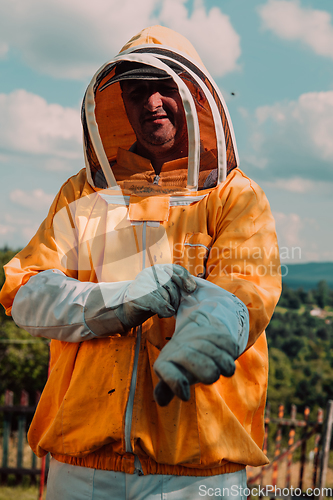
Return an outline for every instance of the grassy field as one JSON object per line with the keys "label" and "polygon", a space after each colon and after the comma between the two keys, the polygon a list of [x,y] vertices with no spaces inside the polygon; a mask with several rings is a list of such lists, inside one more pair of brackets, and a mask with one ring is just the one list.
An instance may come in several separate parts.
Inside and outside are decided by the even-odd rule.
{"label": "grassy field", "polygon": [[[0,486],[0,500],[38,500],[38,496],[39,492],[38,487],[34,486],[29,487],[13,486],[15,487]],[[45,493],[44,491],[43,500],[45,499]]]}

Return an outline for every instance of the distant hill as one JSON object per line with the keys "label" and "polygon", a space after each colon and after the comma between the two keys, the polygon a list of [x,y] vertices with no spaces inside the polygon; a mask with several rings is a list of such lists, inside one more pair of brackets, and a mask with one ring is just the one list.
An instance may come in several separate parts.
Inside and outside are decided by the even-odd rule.
{"label": "distant hill", "polygon": [[283,278],[283,283],[292,288],[296,289],[302,286],[305,291],[316,287],[317,283],[322,280],[326,280],[329,286],[333,289],[333,262],[321,262],[319,263],[289,264],[282,264],[282,273],[285,274],[285,265],[288,269],[288,273]]}

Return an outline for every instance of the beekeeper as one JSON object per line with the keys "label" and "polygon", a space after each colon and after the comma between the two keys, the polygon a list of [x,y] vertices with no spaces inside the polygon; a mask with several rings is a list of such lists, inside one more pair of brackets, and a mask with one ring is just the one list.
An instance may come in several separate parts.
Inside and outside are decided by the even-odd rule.
{"label": "beekeeper", "polygon": [[125,45],[119,54],[97,71],[84,96],[82,115],[86,167],[63,184],[45,220],[30,243],[5,266],[6,280],[0,299],[17,324],[35,336],[51,338],[51,370],[28,434],[30,446],[39,457],[52,453],[47,495],[48,500],[65,499],[195,499],[205,497],[245,499],[246,480],[245,465],[260,466],[268,462],[261,449],[268,373],[265,331],[280,294],[279,262],[274,222],[267,199],[261,189],[238,168],[238,155],[231,121],[223,97],[192,46],[184,37],[165,27],[155,26],[143,30]]}

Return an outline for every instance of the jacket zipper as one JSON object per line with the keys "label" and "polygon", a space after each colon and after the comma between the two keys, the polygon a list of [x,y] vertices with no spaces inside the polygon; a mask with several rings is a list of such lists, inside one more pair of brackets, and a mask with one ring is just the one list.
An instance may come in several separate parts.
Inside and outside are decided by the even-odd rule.
{"label": "jacket zipper", "polygon": [[[134,399],[137,379],[138,363],[139,354],[140,350],[142,333],[142,325],[137,326],[137,337],[135,349],[133,368],[128,400],[125,415],[125,448],[126,452],[133,453],[131,442],[131,432],[133,412]],[[142,270],[145,269],[146,243],[146,222],[143,222],[142,241],[142,253],[143,257],[142,266]]]}
{"label": "jacket zipper", "polygon": [[134,360],[133,369],[130,388],[128,401],[126,409],[125,418],[125,448],[126,452],[133,453],[133,451],[130,438],[131,434],[132,419],[133,413],[134,398],[136,386],[137,378],[138,359],[140,350],[141,340],[142,327],[140,324],[137,329],[137,338],[136,342]]}

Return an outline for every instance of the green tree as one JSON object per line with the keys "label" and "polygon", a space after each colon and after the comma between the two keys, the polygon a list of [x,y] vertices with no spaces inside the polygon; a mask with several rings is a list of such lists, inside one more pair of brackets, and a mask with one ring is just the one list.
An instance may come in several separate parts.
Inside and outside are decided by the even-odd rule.
{"label": "green tree", "polygon": [[328,306],[329,298],[329,287],[326,281],[324,280],[323,280],[318,283],[316,291],[316,297],[317,303],[319,307],[324,308],[327,304]]}
{"label": "green tree", "polygon": [[302,294],[290,288],[286,285],[283,285],[282,294],[280,298],[279,305],[279,306],[288,308],[293,309],[298,309],[301,307],[302,301],[301,296],[302,298]]}
{"label": "green tree", "polygon": [[6,389],[11,389],[17,396],[23,388],[27,390],[33,399],[35,391],[42,390],[47,379],[49,351],[48,341],[41,338],[33,338],[30,334],[16,326],[12,320],[8,320],[1,325],[0,332],[0,394],[3,394]]}
{"label": "green tree", "polygon": [[[29,392],[33,401],[35,391],[42,390],[47,378],[49,351],[48,343],[45,339],[39,338],[34,338],[28,333],[16,325],[10,316],[6,316],[4,308],[0,304],[0,395],[1,397],[6,389],[12,390],[17,398],[22,388]],[[9,260],[13,258],[16,252],[7,248],[2,248],[0,251],[0,287],[2,287],[5,280],[5,276],[3,267]]]}
{"label": "green tree", "polygon": [[271,348],[269,352],[269,375],[268,396],[268,400],[271,406],[272,414],[276,414],[279,405],[282,401],[286,405],[290,405],[292,401],[292,397],[295,389],[293,382],[293,371],[291,362],[287,355],[277,348]]}

